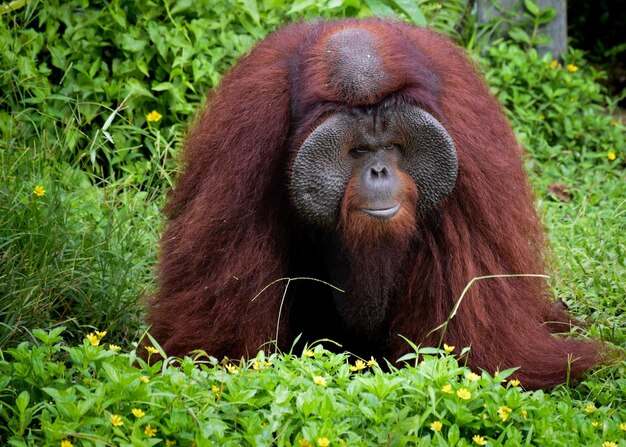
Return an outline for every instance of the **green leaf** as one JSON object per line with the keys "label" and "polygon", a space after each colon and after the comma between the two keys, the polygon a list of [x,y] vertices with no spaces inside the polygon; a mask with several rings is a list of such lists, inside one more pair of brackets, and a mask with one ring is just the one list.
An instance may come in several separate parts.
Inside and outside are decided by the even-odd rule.
{"label": "green leaf", "polygon": [[426,26],[427,22],[425,17],[423,13],[417,4],[416,0],[394,0],[395,4],[408,16],[413,24],[420,26]]}
{"label": "green leaf", "polygon": [[26,391],[22,391],[17,398],[15,404],[16,402],[16,407],[18,408],[20,415],[24,415],[28,406],[30,400],[30,396],[28,392]]}
{"label": "green leaf", "polygon": [[537,16],[539,13],[539,9],[537,3],[533,0],[524,0],[524,4],[526,8],[532,15]]}
{"label": "green leaf", "polygon": [[381,0],[364,0],[364,2],[371,10],[374,15],[380,17],[397,17],[397,15],[392,8],[391,8]]}

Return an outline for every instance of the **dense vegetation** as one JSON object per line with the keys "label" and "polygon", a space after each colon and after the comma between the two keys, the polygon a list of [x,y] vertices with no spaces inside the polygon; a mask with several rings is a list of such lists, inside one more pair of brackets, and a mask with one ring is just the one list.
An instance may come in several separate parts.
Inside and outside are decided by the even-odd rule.
{"label": "dense vegetation", "polygon": [[[561,62],[536,53],[531,28],[545,17],[527,0],[528,35],[523,26],[510,29],[511,39],[486,40],[492,29],[475,25],[460,1],[309,0],[131,1],[17,2],[0,5],[0,443],[12,445],[194,445],[583,445],[626,446],[626,303],[623,296],[626,289],[626,141],[624,125],[611,114],[618,98],[610,98],[598,82],[605,75],[587,64],[581,51],[570,50]],[[523,391],[523,385],[505,381],[508,371],[494,377],[473,375],[442,350],[422,350],[406,360],[413,366],[383,373],[377,365],[326,352],[318,345],[310,351],[258,356],[245,364],[202,357],[198,365],[187,359],[175,366],[170,359],[150,366],[136,359],[135,349],[143,331],[141,301],[153,287],[153,269],[161,220],[159,209],[175,174],[177,153],[184,130],[207,91],[248,47],[284,22],[304,18],[393,15],[449,33],[473,53],[528,151],[527,164],[553,249],[553,292],[585,325],[580,335],[603,340],[609,348],[608,361],[580,382],[545,393]]]}

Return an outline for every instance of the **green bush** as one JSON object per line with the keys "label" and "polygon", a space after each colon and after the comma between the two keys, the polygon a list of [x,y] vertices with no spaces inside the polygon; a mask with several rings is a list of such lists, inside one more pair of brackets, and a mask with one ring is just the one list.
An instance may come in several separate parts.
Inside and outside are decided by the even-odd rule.
{"label": "green bush", "polygon": [[[472,373],[442,351],[431,349],[421,352],[419,365],[383,373],[375,362],[358,361],[351,365],[347,356],[332,354],[318,346],[297,356],[258,353],[257,357],[241,364],[209,358],[194,362],[189,357],[172,367],[172,359],[159,360],[151,366],[136,358],[135,351],[125,352],[103,341],[107,334],[91,332],[79,346],[66,346],[61,339],[62,327],[50,332],[34,331],[38,341],[8,350],[0,364],[0,438],[14,446],[67,446],[72,445],[91,446],[209,445],[232,446],[252,445],[305,446],[345,445],[356,446],[404,445],[426,446],[517,445],[559,446],[564,445],[598,445],[623,439],[626,428],[626,408],[598,407],[591,401],[573,402],[565,396],[556,399],[542,392],[523,392],[517,382],[506,380],[511,371],[502,371],[494,377]],[[155,348],[152,358],[162,358]]]}

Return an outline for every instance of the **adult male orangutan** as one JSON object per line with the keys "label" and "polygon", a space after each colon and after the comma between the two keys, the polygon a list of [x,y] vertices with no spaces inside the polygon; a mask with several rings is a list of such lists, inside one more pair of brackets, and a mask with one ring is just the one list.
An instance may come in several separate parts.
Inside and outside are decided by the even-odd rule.
{"label": "adult male orangutan", "polygon": [[[521,161],[521,150],[502,110],[462,50],[435,32],[395,20],[369,19],[290,24],[261,41],[232,69],[209,96],[206,108],[185,140],[183,171],[164,209],[168,220],[161,244],[157,294],[150,303],[149,318],[152,333],[168,354],[181,356],[199,348],[215,356],[236,358],[254,354],[264,343],[275,339],[279,348],[287,350],[299,334],[307,342],[330,337],[355,354],[395,360],[411,349],[402,336],[421,346],[438,344],[442,334],[436,328],[446,321],[469,281],[484,275],[543,274],[544,238]],[[598,344],[552,334],[570,327],[566,311],[550,301],[544,277],[508,276],[475,281],[447,326],[444,341],[459,348],[471,346],[467,364],[476,371],[520,367],[516,374],[526,388],[549,387],[575,377],[598,361]],[[285,295],[285,281],[271,284],[281,278],[318,278],[292,281]]]}

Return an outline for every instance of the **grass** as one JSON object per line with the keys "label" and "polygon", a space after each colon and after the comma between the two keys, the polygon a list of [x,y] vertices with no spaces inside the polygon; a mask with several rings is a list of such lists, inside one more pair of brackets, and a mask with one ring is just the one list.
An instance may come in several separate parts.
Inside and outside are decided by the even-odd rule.
{"label": "grass", "polygon": [[[623,125],[612,120],[613,103],[596,81],[604,75],[586,64],[582,53],[571,49],[560,66],[530,50],[496,40],[478,60],[528,152],[527,165],[551,244],[552,292],[585,324],[580,335],[603,340],[610,352],[606,362],[575,384],[546,392],[527,392],[500,373],[498,377],[475,376],[442,350],[417,348],[407,367],[383,373],[375,364],[354,363],[345,355],[330,354],[320,344],[307,351],[260,355],[244,363],[201,356],[176,362],[153,353],[159,361],[151,366],[138,359],[135,351],[143,330],[142,300],[154,287],[153,271],[161,222],[159,208],[175,173],[175,160],[184,126],[206,90],[249,44],[285,19],[301,12],[331,16],[367,14],[367,7],[355,1],[327,2],[307,10],[305,2],[285,2],[283,10],[270,9],[267,2],[242,2],[238,7],[222,2],[214,9],[201,1],[192,12],[182,0],[171,5],[112,2],[106,8],[36,3],[10,16],[1,14],[0,43],[0,357],[0,444],[13,446],[196,445],[455,445],[626,446],[626,239],[626,139]],[[146,27],[151,20],[175,44],[145,53],[144,66],[133,56],[138,50],[120,35],[127,34],[152,42]],[[138,62],[113,74],[96,60],[100,47],[107,47],[113,58]],[[208,54],[210,62],[195,65],[181,64],[189,54]],[[441,23],[456,23],[435,8],[422,12],[436,14]],[[164,119],[148,123],[146,114],[160,109]],[[178,103],[175,111],[166,113],[173,97]],[[213,29],[201,40],[196,30]],[[67,29],[63,32],[54,31],[59,22]],[[127,85],[137,88],[128,98]],[[46,191],[35,195],[38,185]]]}

